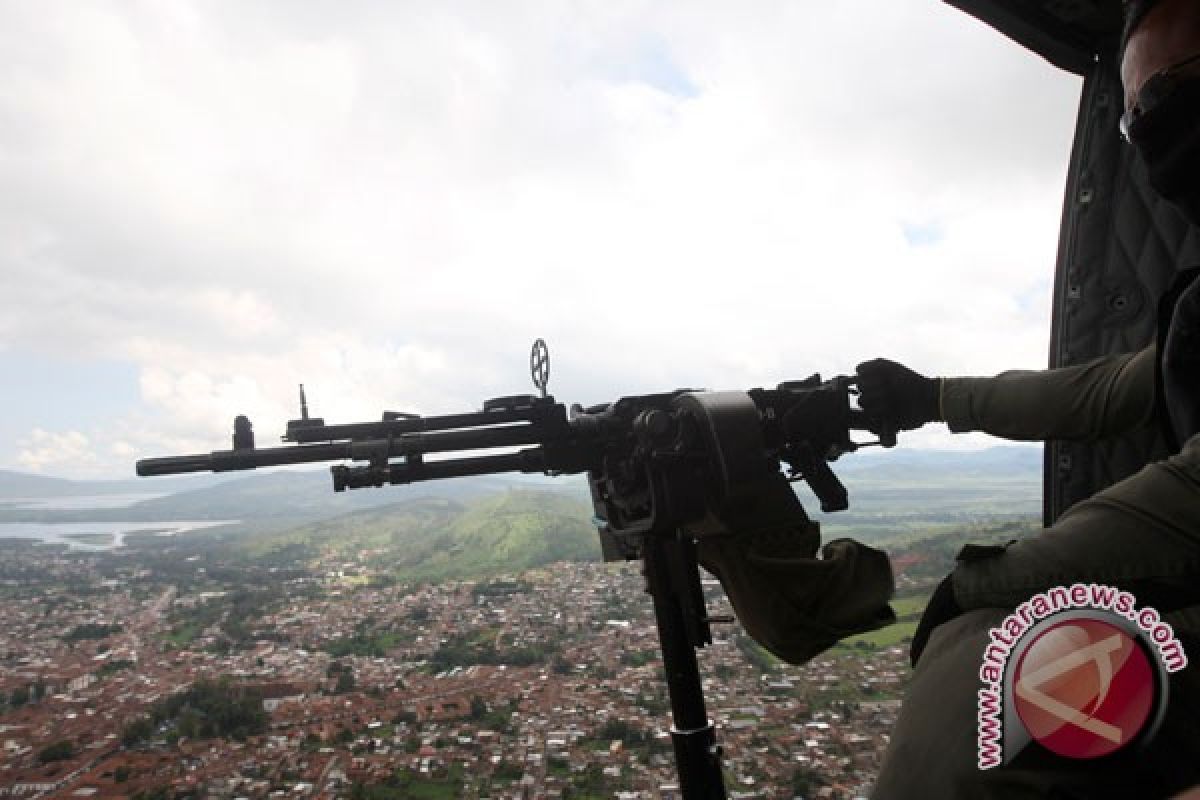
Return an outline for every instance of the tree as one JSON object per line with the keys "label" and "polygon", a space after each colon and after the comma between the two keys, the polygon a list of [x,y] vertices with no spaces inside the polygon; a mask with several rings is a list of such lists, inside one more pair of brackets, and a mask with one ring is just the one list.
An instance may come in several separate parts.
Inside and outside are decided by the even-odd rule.
{"label": "tree", "polygon": [[235,685],[227,677],[219,680],[200,680],[187,689],[158,702],[151,708],[149,716],[128,725],[122,735],[122,741],[128,748],[149,737],[159,725],[164,725],[167,741],[175,741],[181,736],[191,738],[229,737],[239,741],[266,730],[268,718],[262,707],[261,693],[249,688]]}
{"label": "tree", "polygon": [[826,784],[819,772],[810,767],[801,765],[796,767],[792,775],[791,786],[793,793],[802,797],[807,797]]}
{"label": "tree", "polygon": [[118,624],[106,624],[86,623],[77,626],[63,637],[64,641],[70,643],[93,639],[102,639],[122,631],[122,626]]}
{"label": "tree", "polygon": [[25,704],[29,699],[29,691],[28,687],[18,687],[13,690],[10,698],[10,702],[13,708],[19,707]]}
{"label": "tree", "polygon": [[40,751],[37,758],[39,762],[43,764],[69,759],[74,755],[74,747],[68,740],[61,740],[48,746]]}
{"label": "tree", "polygon": [[355,679],[352,671],[348,668],[340,673],[339,672],[334,690],[336,694],[341,694],[350,692],[355,689]]}
{"label": "tree", "polygon": [[515,781],[520,779],[524,774],[523,768],[519,766],[506,761],[501,761],[496,765],[493,776],[496,781]]}
{"label": "tree", "polygon": [[129,767],[125,765],[119,765],[114,772],[114,781],[117,783],[123,783],[127,781],[131,775],[131,771]]}
{"label": "tree", "polygon": [[596,734],[597,738],[604,740],[619,740],[628,745],[645,741],[646,735],[644,731],[635,728],[623,719],[609,718]]}
{"label": "tree", "polygon": [[476,720],[482,719],[488,713],[488,706],[485,700],[480,695],[473,695],[470,701],[470,715],[471,719]]}
{"label": "tree", "polygon": [[121,738],[122,744],[126,747],[131,747],[146,739],[150,738],[154,731],[154,726],[151,720],[147,717],[140,717],[127,725],[122,732]]}
{"label": "tree", "polygon": [[167,787],[159,786],[151,789],[138,792],[133,795],[133,800],[167,800],[170,796]]}

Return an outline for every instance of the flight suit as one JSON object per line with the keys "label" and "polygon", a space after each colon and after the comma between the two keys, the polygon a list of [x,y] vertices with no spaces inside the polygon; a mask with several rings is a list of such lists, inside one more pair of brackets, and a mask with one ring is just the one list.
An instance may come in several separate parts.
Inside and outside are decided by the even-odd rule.
{"label": "flight suit", "polygon": [[[1069,509],[1054,525],[1006,547],[967,547],[960,555],[956,569],[936,593],[922,625],[929,640],[914,642],[916,662],[912,683],[873,794],[874,798],[1163,797],[1200,782],[1200,497],[1200,436],[1194,436],[1171,458],[1153,464]],[[982,686],[978,675],[989,633],[1012,609],[1041,590],[1082,581],[1108,584],[1133,592],[1140,607],[1153,606],[1173,628],[1194,664],[1170,676],[1166,717],[1155,739],[1145,751],[1128,748],[1103,759],[1077,760],[1056,756],[1035,745],[1027,748],[1010,764],[983,772],[977,766],[977,693]],[[1102,358],[1084,365],[1038,372],[1007,372],[993,378],[943,379],[940,410],[952,431],[981,430],[1011,439],[1093,439],[1120,433],[1155,422],[1155,346],[1134,353]]]}

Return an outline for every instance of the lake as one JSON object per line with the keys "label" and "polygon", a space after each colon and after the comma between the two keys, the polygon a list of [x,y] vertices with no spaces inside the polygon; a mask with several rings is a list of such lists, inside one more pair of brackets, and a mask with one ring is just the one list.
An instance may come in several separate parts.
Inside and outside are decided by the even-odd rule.
{"label": "lake", "polygon": [[43,543],[68,545],[71,549],[94,550],[106,550],[123,546],[125,535],[142,532],[163,535],[171,535],[223,525],[236,524],[235,520],[219,520],[189,521],[171,520],[169,521],[41,523],[0,523],[0,540],[7,539],[35,540]]}
{"label": "lake", "polygon": [[[135,533],[147,533],[166,536],[223,525],[236,524],[235,520],[144,520],[140,521],[54,522],[24,522],[0,523],[0,539],[30,540],[50,544],[62,544],[76,550],[107,550],[123,546],[127,535]],[[96,495],[76,495],[45,497],[0,497],[0,509],[44,511],[79,511],[129,508],[141,502],[166,496],[163,492],[151,493],[120,493]]]}

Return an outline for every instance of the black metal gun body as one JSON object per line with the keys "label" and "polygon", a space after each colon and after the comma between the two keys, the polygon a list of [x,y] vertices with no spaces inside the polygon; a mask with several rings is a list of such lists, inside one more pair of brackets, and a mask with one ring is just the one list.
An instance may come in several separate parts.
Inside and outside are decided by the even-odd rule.
{"label": "black metal gun body", "polygon": [[[754,473],[765,466],[789,464],[793,476],[808,480],[826,510],[845,508],[844,491],[825,463],[860,446],[850,440],[849,431],[873,429],[849,403],[851,380],[840,376],[823,383],[815,375],[807,380],[743,392],[685,390],[623,398],[611,404],[569,410],[552,397],[516,396],[487,401],[483,411],[425,417],[387,412],[381,421],[330,425],[308,418],[290,421],[282,441],[293,444],[263,449],[253,446],[253,437],[234,437],[234,448],[201,454],[139,460],[135,469],[141,477],[204,471],[223,472],[302,463],[353,461],[360,465],[331,467],[335,491],[477,475],[517,472],[557,475],[589,472],[605,474],[621,485],[615,496],[627,499],[638,494],[634,486],[646,467],[691,459],[696,462],[701,485],[716,479],[727,489],[735,489],[750,463]],[[523,447],[505,453],[426,460],[425,455]],[[249,428],[245,418],[240,416],[234,425]]]}
{"label": "black metal gun body", "polygon": [[[335,425],[309,418],[302,388],[302,419],[289,421],[283,447],[256,448],[250,422],[243,416],[235,420],[232,450],[138,461],[137,474],[145,476],[201,471],[225,471],[324,461],[358,462],[331,467],[335,491],[465,476],[517,472],[553,475],[587,473],[605,560],[642,560],[654,603],[674,721],[672,732],[683,797],[715,800],[725,797],[714,728],[705,711],[695,651],[712,641],[696,563],[696,539],[707,535],[736,533],[738,516],[761,499],[761,488],[787,465],[790,478],[806,480],[827,512],[846,508],[847,493],[826,463],[861,446],[850,439],[850,430],[881,430],[852,405],[853,381],[841,376],[822,382],[818,376],[768,389],[722,392],[683,390],[622,398],[610,404],[568,410],[545,393],[545,371],[539,384],[535,366],[535,380],[544,396],[521,395],[488,401],[479,412],[427,417],[388,412],[377,422]],[[890,447],[896,440],[885,431],[879,442]],[[504,453],[465,454],[504,448]]]}

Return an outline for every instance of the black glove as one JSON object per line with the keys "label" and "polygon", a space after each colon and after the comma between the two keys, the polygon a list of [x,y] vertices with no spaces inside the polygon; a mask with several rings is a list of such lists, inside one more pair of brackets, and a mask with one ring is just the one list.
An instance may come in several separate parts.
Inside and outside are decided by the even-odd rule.
{"label": "black glove", "polygon": [[1176,303],[1164,343],[1162,357],[1162,373],[1164,400],[1176,436],[1181,445],[1200,431],[1200,280],[1196,280],[1182,293]]}
{"label": "black glove", "polygon": [[859,364],[857,368],[860,407],[867,416],[886,427],[898,430],[911,430],[930,422],[940,420],[939,397],[939,380],[925,377],[896,362],[879,358]]}

